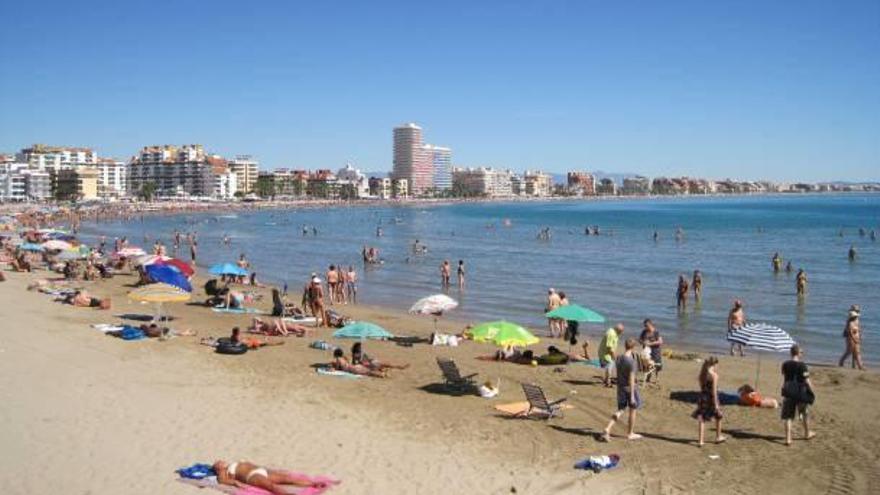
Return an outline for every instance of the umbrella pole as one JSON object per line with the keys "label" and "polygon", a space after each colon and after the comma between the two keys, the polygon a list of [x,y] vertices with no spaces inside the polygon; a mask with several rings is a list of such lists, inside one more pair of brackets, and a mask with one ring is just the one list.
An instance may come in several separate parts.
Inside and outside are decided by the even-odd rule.
{"label": "umbrella pole", "polygon": [[758,356],[758,362],[756,375],[755,386],[755,390],[759,390],[758,385],[760,375],[761,365],[761,354],[759,351]]}

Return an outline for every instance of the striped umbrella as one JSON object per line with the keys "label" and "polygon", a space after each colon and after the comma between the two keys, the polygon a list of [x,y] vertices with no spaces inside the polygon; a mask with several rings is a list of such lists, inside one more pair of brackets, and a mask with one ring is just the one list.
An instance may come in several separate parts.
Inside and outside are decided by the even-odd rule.
{"label": "striped umbrella", "polygon": [[[796,343],[787,332],[778,327],[764,323],[747,323],[728,332],[727,339],[729,342],[743,345],[760,351],[779,352],[785,352],[790,350]],[[760,374],[761,355],[759,352],[758,357],[758,369],[756,375],[755,389],[757,389],[758,381]]]}

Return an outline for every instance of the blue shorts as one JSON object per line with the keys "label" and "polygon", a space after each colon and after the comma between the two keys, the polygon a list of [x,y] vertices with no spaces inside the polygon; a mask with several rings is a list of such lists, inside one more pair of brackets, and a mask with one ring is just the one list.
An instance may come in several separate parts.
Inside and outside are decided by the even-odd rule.
{"label": "blue shorts", "polygon": [[635,410],[640,409],[642,402],[638,388],[635,389],[634,394],[635,402],[630,404],[630,391],[624,387],[617,387],[617,410],[622,411],[628,408]]}

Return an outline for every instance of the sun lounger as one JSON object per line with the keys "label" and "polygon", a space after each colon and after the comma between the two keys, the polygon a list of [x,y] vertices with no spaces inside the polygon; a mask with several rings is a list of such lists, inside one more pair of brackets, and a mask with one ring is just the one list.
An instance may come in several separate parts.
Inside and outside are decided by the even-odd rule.
{"label": "sun lounger", "polygon": [[452,388],[459,390],[462,390],[475,387],[474,377],[478,375],[477,373],[471,374],[466,376],[462,376],[460,371],[456,364],[453,360],[446,358],[437,358],[437,362],[443,374],[446,386]]}
{"label": "sun lounger", "polygon": [[529,404],[529,407],[526,413],[527,416],[536,415],[544,416],[548,420],[556,416],[562,416],[562,403],[568,399],[566,397],[552,402],[548,401],[541,387],[537,385],[533,384],[522,383],[522,388]]}

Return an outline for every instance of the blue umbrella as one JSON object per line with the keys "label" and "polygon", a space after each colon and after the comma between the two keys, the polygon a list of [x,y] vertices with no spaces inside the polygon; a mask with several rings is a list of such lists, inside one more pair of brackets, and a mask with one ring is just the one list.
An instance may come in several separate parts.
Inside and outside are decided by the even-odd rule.
{"label": "blue umbrella", "polygon": [[44,249],[42,245],[31,243],[23,243],[18,246],[18,248],[22,250],[27,251],[39,252],[44,251]]}
{"label": "blue umbrella", "polygon": [[212,266],[209,270],[210,273],[216,275],[223,275],[248,276],[248,271],[232,263],[220,263]]}
{"label": "blue umbrella", "polygon": [[179,271],[171,265],[161,265],[155,264],[145,267],[145,271],[148,277],[154,282],[163,283],[177,287],[187,292],[192,292],[192,286],[185,276]]}
{"label": "blue umbrella", "polygon": [[336,338],[381,339],[386,339],[391,338],[394,336],[380,326],[367,322],[354,322],[336,331],[332,336]]}

